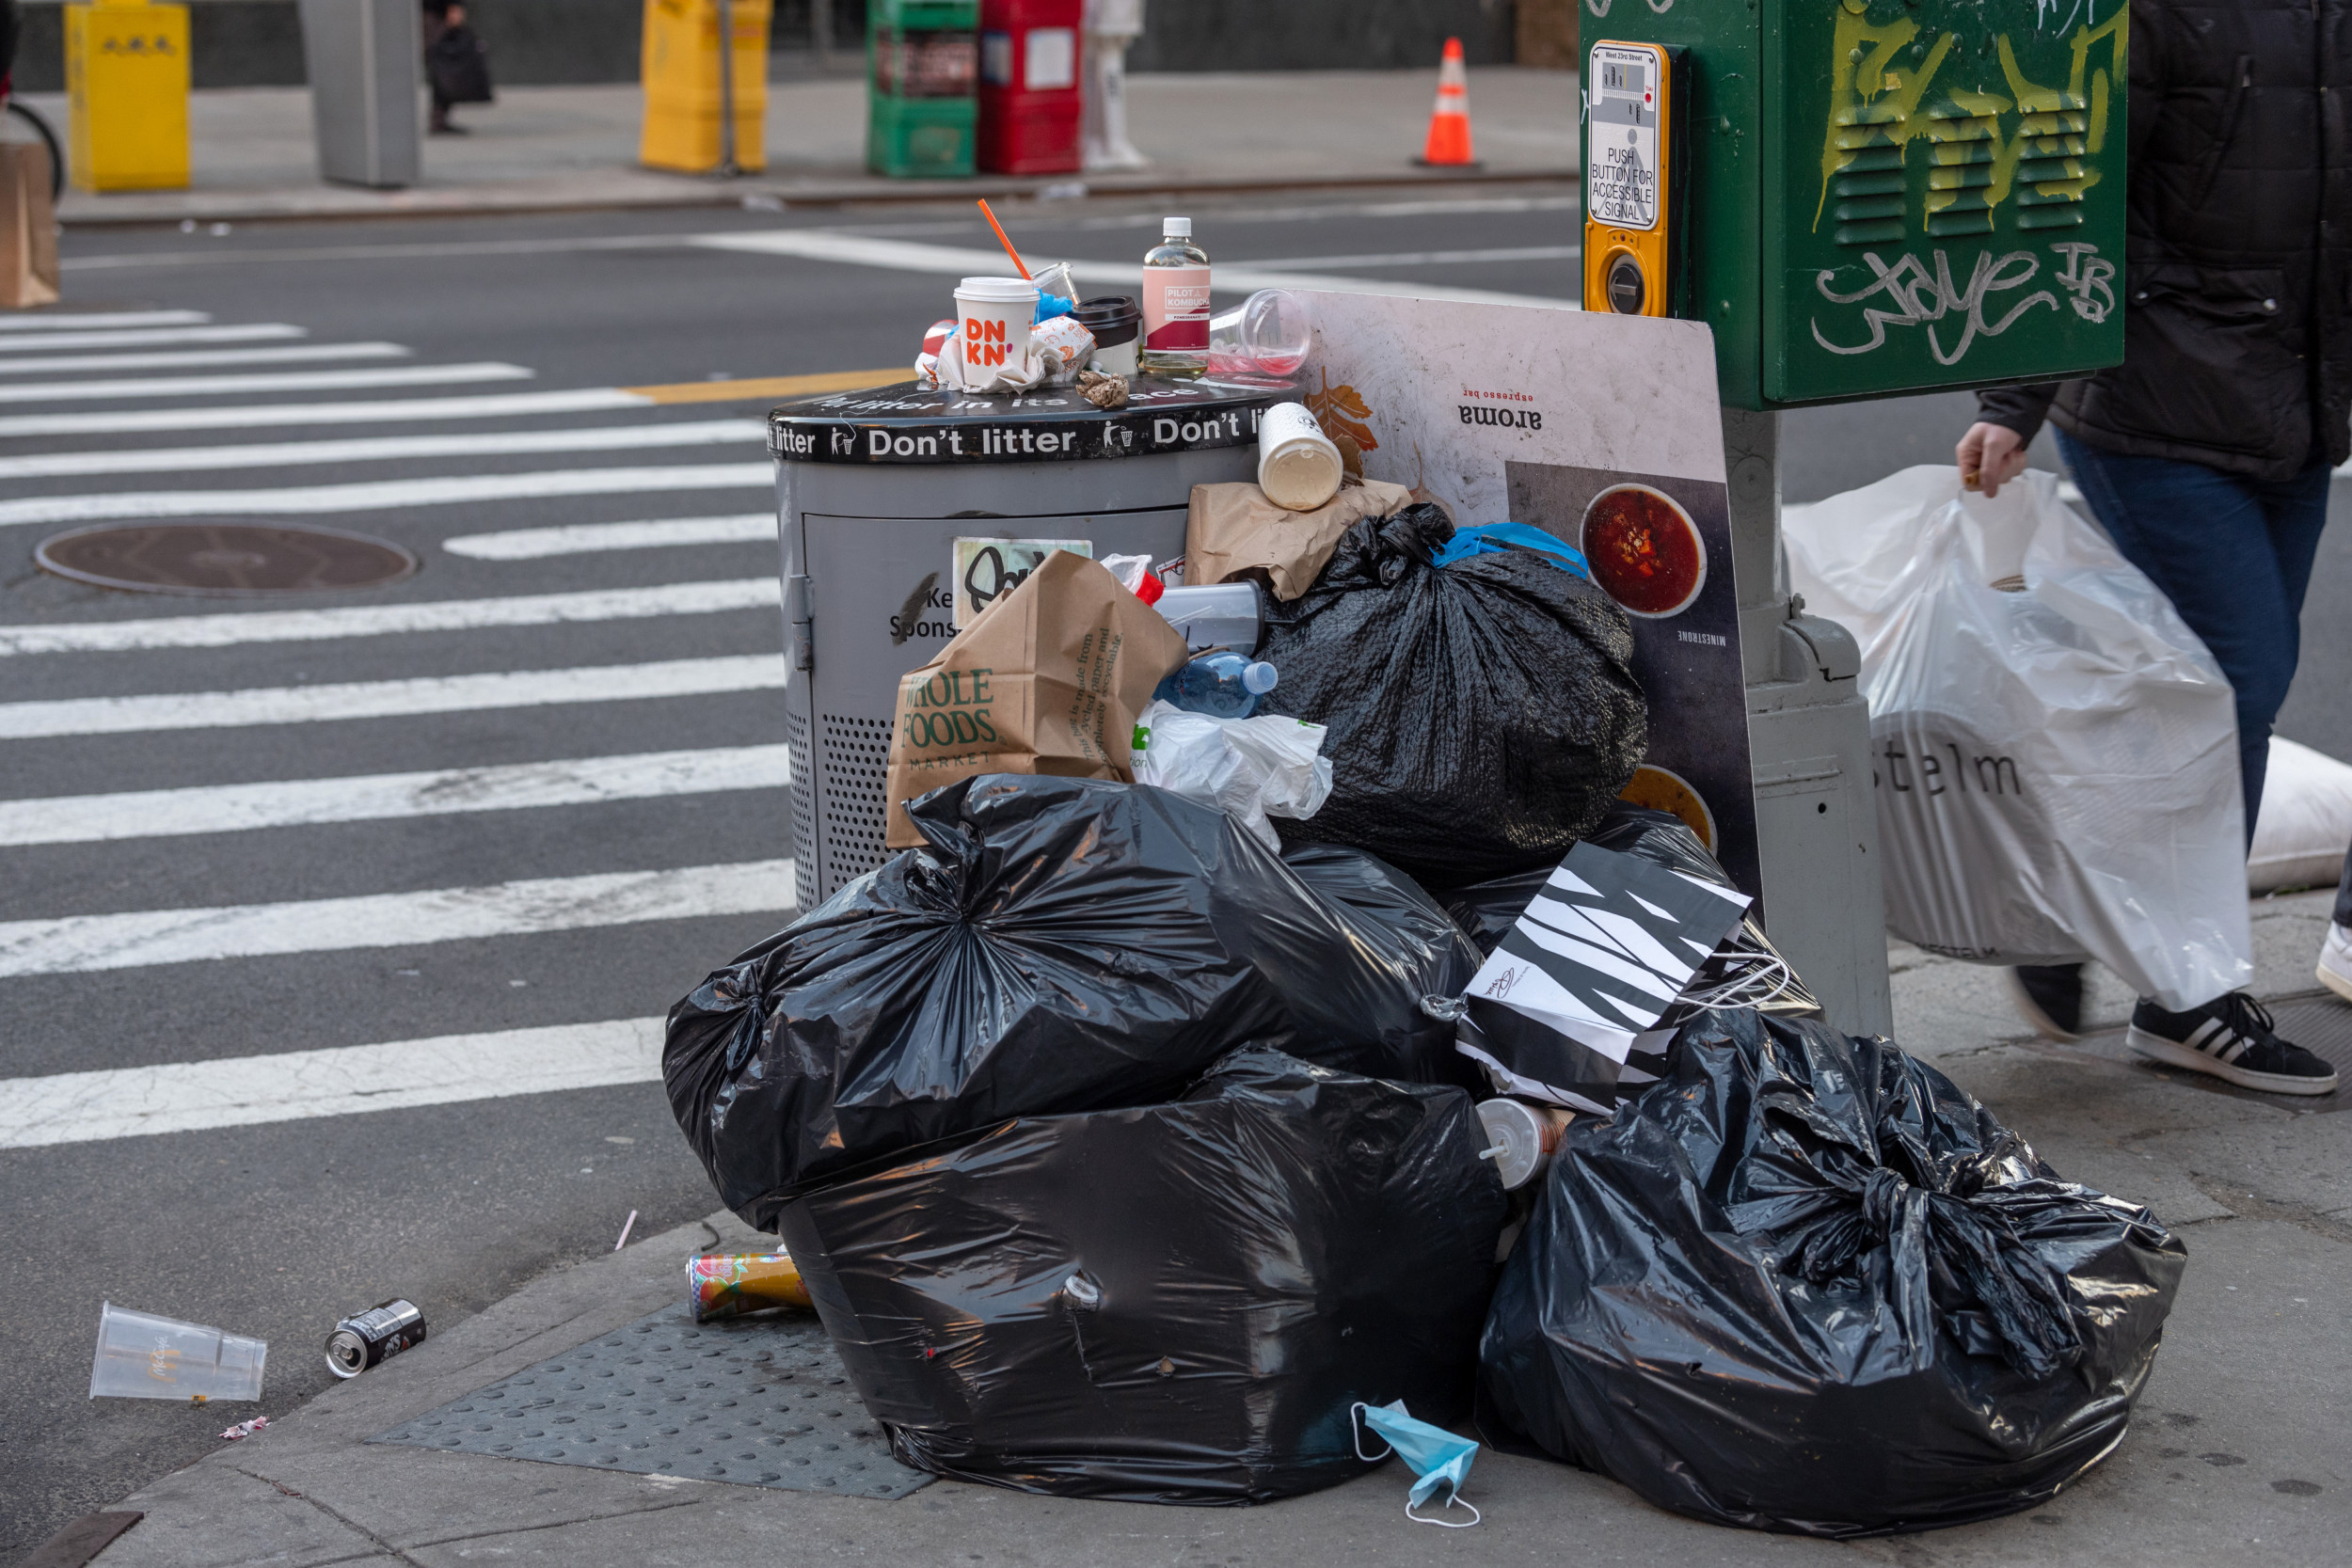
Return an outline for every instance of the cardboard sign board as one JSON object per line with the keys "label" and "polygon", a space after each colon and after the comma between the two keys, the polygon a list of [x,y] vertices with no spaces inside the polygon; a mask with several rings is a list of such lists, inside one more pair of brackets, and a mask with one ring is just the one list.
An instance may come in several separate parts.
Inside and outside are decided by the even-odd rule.
{"label": "cardboard sign board", "polygon": [[952,626],[959,631],[971,625],[984,609],[1020,585],[1054,551],[1062,550],[1091,559],[1092,542],[1079,539],[1005,539],[958,536],[951,545]]}
{"label": "cardboard sign board", "polygon": [[1305,294],[1315,327],[1302,394],[1329,435],[1347,435],[1362,451],[1366,477],[1425,489],[1448,503],[1461,528],[1513,521],[1534,525],[1584,550],[1597,583],[1629,612],[1635,639],[1634,667],[1649,704],[1650,750],[1626,798],[1681,816],[1744,891],[1761,892],[1725,469],[1712,337],[1702,324],[1535,308],[1460,304],[1338,293]]}

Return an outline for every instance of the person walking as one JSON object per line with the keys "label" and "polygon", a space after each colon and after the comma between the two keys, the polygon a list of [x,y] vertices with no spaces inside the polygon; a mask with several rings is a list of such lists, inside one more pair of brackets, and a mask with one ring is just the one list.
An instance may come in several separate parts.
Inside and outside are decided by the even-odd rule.
{"label": "person walking", "polygon": [[[2086,502],[2123,556],[2159,586],[2213,655],[2235,691],[2245,825],[2249,846],[2264,785],[2271,727],[2296,669],[2300,616],[2326,515],[2331,468],[2352,455],[2352,121],[2343,97],[2352,86],[2352,18],[2342,0],[2240,0],[2224,7],[2184,0],[2131,0],[2124,362],[2078,380],[1979,392],[1979,416],[1955,449],[1963,478],[1990,496],[2025,468],[2026,449],[2046,418]],[[2178,1013],[2140,998],[2125,1043],[2142,1056],[2256,1089],[2306,1096],[2332,1092],[2337,1074],[2324,1059],[2278,1037],[2272,1016],[2249,994],[2237,990]],[[2012,970],[2022,1011],[2045,1036],[2073,1039],[2081,1026],[2081,965]]]}
{"label": "person walking", "polygon": [[430,135],[465,135],[468,129],[452,121],[449,111],[457,103],[491,103],[494,97],[487,70],[486,53],[478,36],[466,24],[466,7],[457,0],[421,0],[424,70],[431,97]]}
{"label": "person walking", "polygon": [[2316,976],[2325,987],[2345,1001],[2352,1002],[2352,849],[2348,851],[2332,914],[2332,922],[2326,936],[2316,968]]}

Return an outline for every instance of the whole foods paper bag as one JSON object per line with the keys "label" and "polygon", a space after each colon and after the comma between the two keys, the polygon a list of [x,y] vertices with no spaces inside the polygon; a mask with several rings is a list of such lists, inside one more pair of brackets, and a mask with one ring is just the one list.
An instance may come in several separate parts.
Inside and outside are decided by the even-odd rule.
{"label": "whole foods paper bag", "polygon": [[1279,599],[1296,599],[1312,585],[1348,528],[1365,516],[1388,517],[1411,502],[1411,491],[1398,484],[1374,481],[1344,487],[1321,508],[1306,512],[1289,512],[1269,499],[1257,484],[1248,483],[1195,485],[1191,491],[1185,549],[1186,583],[1213,584],[1263,573]]}
{"label": "whole foods paper bag", "polygon": [[1098,562],[1058,549],[946,645],[930,663],[901,678],[887,768],[886,842],[894,849],[924,843],[900,808],[903,802],[965,777],[996,772],[1131,780],[1133,727],[1159,683],[1189,656],[1184,638]]}
{"label": "whole foods paper bag", "polygon": [[60,298],[56,229],[50,189],[51,169],[45,147],[31,143],[0,144],[0,309],[24,309],[54,303]]}

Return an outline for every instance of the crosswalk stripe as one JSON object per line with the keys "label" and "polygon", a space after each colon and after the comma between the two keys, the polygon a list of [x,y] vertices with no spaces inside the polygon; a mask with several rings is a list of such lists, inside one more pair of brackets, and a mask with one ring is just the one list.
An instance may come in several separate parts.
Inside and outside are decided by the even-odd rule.
{"label": "crosswalk stripe", "polygon": [[21,1148],[330,1117],[548,1092],[660,1081],[664,1020],[647,1017],[124,1069],[92,1070],[0,1081],[0,1148]]}
{"label": "crosswalk stripe", "polygon": [[745,515],[564,526],[445,538],[443,547],[453,554],[474,559],[511,561],[624,549],[709,544],[773,541],[777,533],[777,515],[767,512]]}
{"label": "crosswalk stripe", "polygon": [[792,861],[783,860],[522,880],[491,885],[280,903],[68,916],[0,923],[0,977],[106,971],[187,962],[427,944],[789,909],[793,898]]}
{"label": "crosswalk stripe", "polygon": [[632,665],[580,667],[298,687],[0,703],[0,740],[406,717],[441,713],[637,700],[780,689],[787,683],[786,664],[781,653],[683,659]]}
{"label": "crosswalk stripe", "polygon": [[[941,276],[959,276],[1003,265],[1003,256],[975,247],[945,246],[818,230],[799,230],[684,235],[683,242],[700,247]],[[1244,264],[1216,266],[1211,286],[1219,293],[1246,293],[1267,288],[1362,293],[1443,301],[1575,309],[1576,300],[1396,280],[1341,277]],[[1138,263],[1080,261],[1069,263],[1075,281],[1090,285],[1139,287],[1143,271]]]}
{"label": "crosswalk stripe", "polygon": [[370,370],[119,379],[0,388],[0,403],[41,403],[53,401],[175,397],[274,391],[310,391],[528,379],[535,372],[522,367],[498,362],[470,363]]}
{"label": "crosswalk stripe", "polygon": [[765,458],[757,462],[670,467],[567,469],[523,473],[431,477],[274,489],[130,492],[37,498],[0,503],[0,526],[116,519],[240,515],[310,515],[469,502],[642,492],[769,487],[773,483],[773,467]]}
{"label": "crosswalk stripe", "polygon": [[333,344],[301,344],[259,348],[64,356],[0,360],[0,375],[108,372],[121,371],[316,362],[336,360],[405,358],[414,352],[404,346],[379,341]]}
{"label": "crosswalk stripe", "polygon": [[306,328],[287,324],[250,324],[129,330],[63,331],[0,340],[0,354],[68,348],[107,349],[160,346],[166,344],[245,342],[295,339],[308,336]]}
{"label": "crosswalk stripe", "polygon": [[206,312],[174,309],[170,310],[16,315],[0,316],[0,332],[46,332],[62,329],[106,327],[134,327],[203,325],[212,319]]}
{"label": "crosswalk stripe", "polygon": [[0,847],[90,843],[541,808],[778,787],[788,782],[790,759],[784,745],[689,750],[373,775],[0,800]]}
{"label": "crosswalk stripe", "polygon": [[121,621],[0,626],[0,657],[78,652],[131,652],[167,648],[221,647],[240,644],[619,620],[779,607],[781,594],[776,577],[764,577],[532,595],[298,610],[238,612]]}
{"label": "crosswalk stripe", "polygon": [[469,420],[537,415],[644,409],[653,404],[654,399],[618,388],[584,388],[568,390],[419,399],[288,404],[0,417],[0,437],[147,433],[164,431],[410,421]]}
{"label": "crosswalk stripe", "polygon": [[482,434],[348,438],[332,440],[48,453],[0,459],[0,479],[269,467],[392,460],[757,443],[764,438],[765,427],[757,420],[736,419]]}

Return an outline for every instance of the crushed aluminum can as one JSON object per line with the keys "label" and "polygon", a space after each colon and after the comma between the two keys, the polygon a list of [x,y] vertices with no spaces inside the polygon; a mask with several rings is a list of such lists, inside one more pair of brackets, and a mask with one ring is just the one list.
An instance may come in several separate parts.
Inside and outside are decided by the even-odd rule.
{"label": "crushed aluminum can", "polygon": [[420,1308],[405,1299],[396,1298],[340,1321],[325,1345],[328,1370],[340,1378],[349,1379],[422,1341],[427,1338],[427,1326]]}

